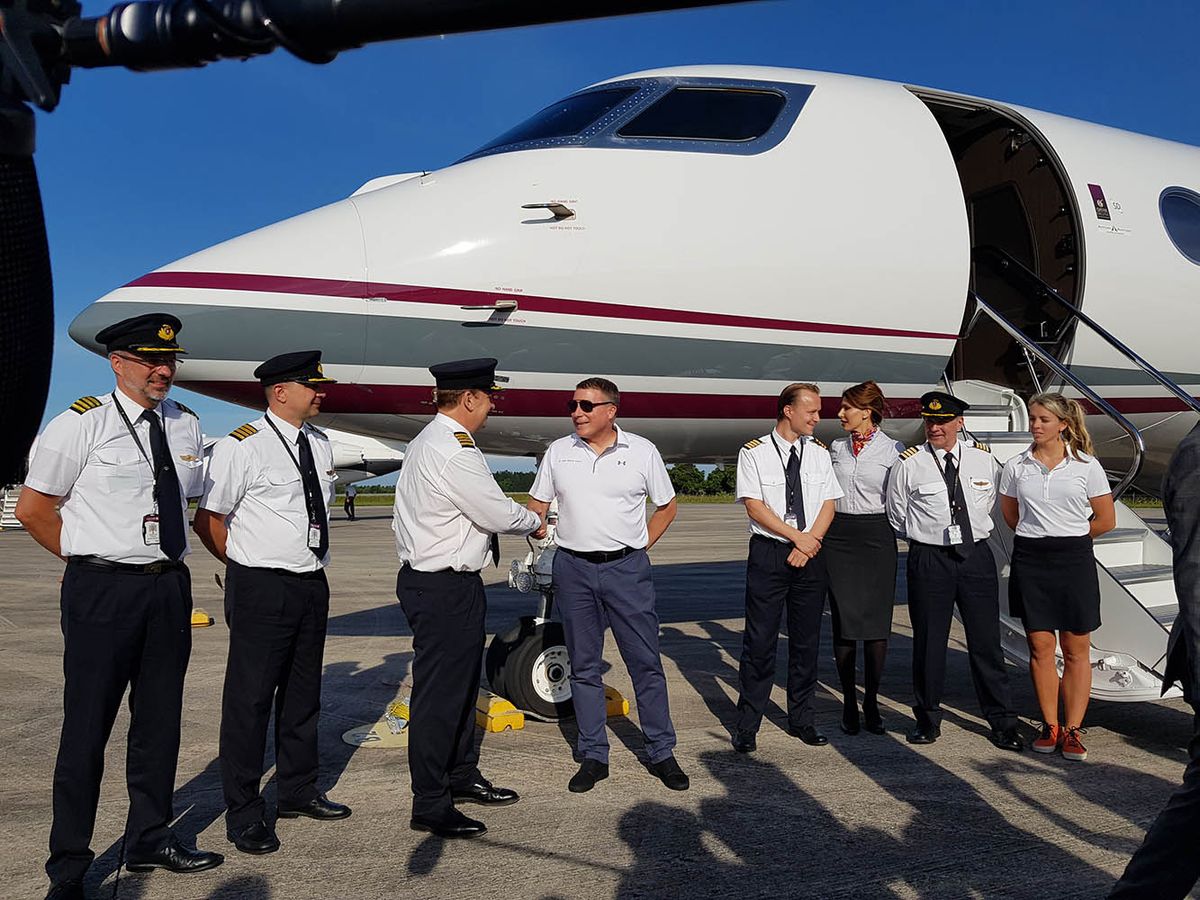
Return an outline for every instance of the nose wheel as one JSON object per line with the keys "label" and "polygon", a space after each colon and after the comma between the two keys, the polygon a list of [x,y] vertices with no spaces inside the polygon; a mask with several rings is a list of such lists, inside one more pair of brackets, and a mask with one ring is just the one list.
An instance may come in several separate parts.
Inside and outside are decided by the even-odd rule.
{"label": "nose wheel", "polygon": [[506,698],[519,708],[546,719],[568,718],[574,714],[570,680],[571,667],[562,626],[556,622],[546,622],[530,616],[521,618],[513,628],[494,637],[487,651],[485,667],[489,683],[495,693]]}

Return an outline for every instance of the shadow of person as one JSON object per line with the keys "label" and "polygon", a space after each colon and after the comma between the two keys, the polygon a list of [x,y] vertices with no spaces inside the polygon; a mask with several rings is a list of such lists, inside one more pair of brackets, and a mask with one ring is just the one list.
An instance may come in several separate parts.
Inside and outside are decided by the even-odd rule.
{"label": "shadow of person", "polygon": [[436,867],[440,861],[445,847],[445,840],[432,834],[427,836],[416,845],[410,852],[407,864],[407,871],[412,875],[421,876],[430,874]]}
{"label": "shadow of person", "polygon": [[661,644],[663,654],[673,660],[686,681],[705,704],[711,716],[732,733],[737,715],[736,699],[730,700],[730,691],[735,699],[739,689],[737,661],[741,650],[742,634],[714,621],[703,621],[697,624],[706,632],[704,636],[689,634],[673,625],[662,629]]}
{"label": "shadow of person", "polygon": [[219,886],[207,895],[207,900],[267,900],[273,895],[268,882],[260,876],[248,875],[242,875],[230,879]]}

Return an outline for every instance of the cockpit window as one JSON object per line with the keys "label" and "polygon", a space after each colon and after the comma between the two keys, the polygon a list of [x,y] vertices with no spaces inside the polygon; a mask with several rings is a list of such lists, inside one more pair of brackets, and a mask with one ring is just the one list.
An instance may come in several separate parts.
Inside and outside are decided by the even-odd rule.
{"label": "cockpit window", "polygon": [[1200,265],[1200,193],[1181,187],[1168,187],[1160,196],[1160,212],[1166,232],[1178,250],[1193,263]]}
{"label": "cockpit window", "polygon": [[616,131],[617,137],[729,141],[745,142],[760,137],[768,131],[784,106],[785,96],[774,91],[736,90],[690,87],[677,87]]}
{"label": "cockpit window", "polygon": [[573,136],[579,134],[637,91],[635,87],[604,89],[576,95],[550,105],[481,148],[476,154],[481,154],[499,147],[536,141]]}

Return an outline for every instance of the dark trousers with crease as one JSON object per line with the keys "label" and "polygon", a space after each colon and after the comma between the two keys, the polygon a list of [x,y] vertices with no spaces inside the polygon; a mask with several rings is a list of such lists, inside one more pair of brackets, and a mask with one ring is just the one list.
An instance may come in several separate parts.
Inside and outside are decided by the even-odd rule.
{"label": "dark trousers with crease", "polygon": [[225,617],[231,634],[223,695],[219,745],[219,755],[228,829],[233,830],[266,818],[261,789],[268,723],[274,709],[276,772],[279,808],[301,807],[317,796],[320,690],[330,593],[324,571],[299,574],[243,566],[229,559],[225,585]]}
{"label": "dark trousers with crease", "polygon": [[53,819],[46,870],[53,883],[82,879],[95,855],[91,848],[107,742],[127,686],[131,716],[127,742],[126,780],[130,803],[125,832],[125,854],[143,856],[158,851],[170,837],[169,824],[174,818],[172,804],[180,738],[183,685],[191,649],[191,585],[189,571],[183,567],[156,574],[138,574],[69,563],[64,573],[61,594],[61,625],[64,638],[64,719],[53,783]]}
{"label": "dark trousers with crease", "polygon": [[976,542],[964,561],[950,548],[910,542],[906,570],[909,612],[913,631],[913,667],[914,717],[921,728],[941,727],[942,713],[940,703],[944,688],[946,655],[954,607],[958,608],[966,636],[970,669],[975,690],[983,714],[992,728],[1008,728],[1016,725],[1016,714],[1011,705],[1008,675],[1002,651],[999,618],[999,589],[994,557],[986,540]]}
{"label": "dark trousers with crease", "polygon": [[738,702],[737,730],[752,733],[758,730],[773,686],[781,616],[786,610],[788,635],[787,699],[789,727],[795,730],[814,723],[812,703],[816,685],[821,623],[828,583],[825,563],[820,553],[801,568],[786,564],[792,544],[755,535],[751,538],[747,564],[744,637],[739,669],[740,696]]}
{"label": "dark trousers with crease", "polygon": [[485,634],[486,597],[479,573],[446,570],[427,574],[404,565],[397,574],[397,596],[413,633],[412,692],[410,702],[410,734],[408,751],[413,799],[412,815],[436,821],[446,819],[452,812],[451,789],[471,784],[481,777],[478,767],[479,755],[475,745],[475,707],[480,681]]}

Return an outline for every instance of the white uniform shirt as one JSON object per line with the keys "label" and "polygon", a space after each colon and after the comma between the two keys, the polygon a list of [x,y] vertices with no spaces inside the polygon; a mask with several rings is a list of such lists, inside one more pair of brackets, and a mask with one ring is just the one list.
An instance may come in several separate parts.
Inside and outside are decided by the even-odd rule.
{"label": "white uniform shirt", "polygon": [[[948,528],[951,523],[950,500],[940,463],[944,466],[946,450],[937,451],[937,462],[929,444],[925,443],[905,451],[892,470],[889,483],[887,513],[897,533],[911,540],[931,545],[950,546]],[[999,465],[990,452],[959,440],[950,452],[955,456],[974,541],[988,538],[994,526],[990,514],[995,503]]]}
{"label": "white uniform shirt", "polygon": [[[787,512],[786,462],[794,445],[800,459],[800,483],[802,487],[806,527],[802,531],[810,531],[825,501],[843,497],[843,491],[834,474],[829,451],[810,437],[801,437],[793,446],[773,430],[766,435],[748,442],[739,452],[736,481],[736,498],[739,503],[747,499],[761,500],[782,520]],[[749,523],[750,533],[786,543],[788,539],[766,529],[750,518]]]}
{"label": "white uniform shirt", "polygon": [[614,444],[598,455],[576,433],[560,438],[549,445],[530,492],[532,499],[548,503],[557,497],[559,501],[556,544],[580,552],[615,551],[624,547],[645,548],[648,543],[646,499],[658,507],[666,506],[676,495],[660,454],[653,443],[614,425],[617,437]]}
{"label": "white uniform shirt", "polygon": [[1027,449],[1006,463],[1000,478],[1000,493],[1017,499],[1019,504],[1019,518],[1016,535],[1029,538],[1085,536],[1090,532],[1091,498],[1111,494],[1111,489],[1106,474],[1098,460],[1083,453],[1080,460],[1069,453],[1054,469],[1048,469],[1032,456],[1032,449]]}
{"label": "white uniform shirt", "polygon": [[[241,565],[258,568],[276,568],[296,572],[309,572],[326,567],[330,556],[319,559],[308,546],[309,518],[300,470],[298,441],[300,430],[270,412],[219,441],[213,448],[200,507],[225,516],[228,533],[226,556]],[[330,505],[334,501],[336,476],[330,441],[324,432],[306,423],[303,428],[311,450],[325,506],[327,528]],[[268,417],[280,431],[282,441],[268,422]]]}
{"label": "white uniform shirt", "polygon": [[[24,485],[48,495],[61,497],[61,548],[64,556],[95,556],[119,563],[144,564],[169,559],[159,545],[147,546],[143,536],[143,517],[154,513],[152,459],[149,423],[140,418],[145,410],[118,390],[114,393],[146,452],[144,458],[113,401],[113,394],[77,400],[69,410],[53,418],[39,439]],[[180,498],[160,498],[158,503],[180,502],[185,524],[185,557],[188,552],[187,497],[199,496],[202,489],[203,445],[198,418],[171,399],[165,399],[154,412],[162,417],[166,442],[172,456],[181,491]]]}
{"label": "white uniform shirt", "polygon": [[833,441],[829,448],[834,473],[843,491],[843,496],[836,501],[836,511],[841,514],[862,515],[886,513],[887,483],[891,469],[905,448],[902,443],[893,439],[877,428],[874,434],[856,457],[853,452],[850,435]]}
{"label": "white uniform shirt", "polygon": [[399,560],[420,571],[479,571],[491,560],[490,543],[492,533],[527,534],[539,528],[540,518],[505,495],[494,479],[484,457],[462,425],[440,412],[408,446],[396,486],[393,525]]}

